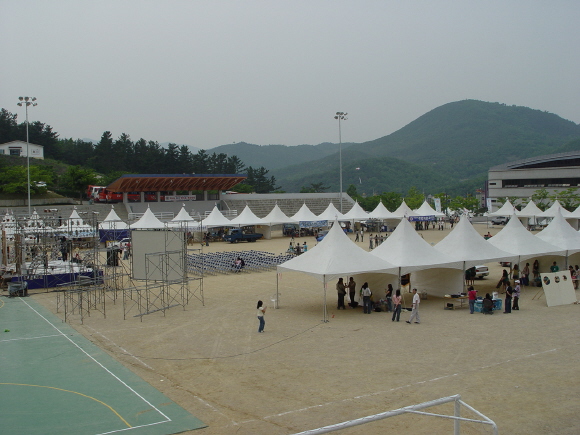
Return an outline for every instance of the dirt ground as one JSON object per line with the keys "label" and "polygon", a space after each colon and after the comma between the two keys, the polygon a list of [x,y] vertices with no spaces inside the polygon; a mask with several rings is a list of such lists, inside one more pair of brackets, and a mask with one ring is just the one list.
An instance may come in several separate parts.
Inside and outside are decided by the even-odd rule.
{"label": "dirt ground", "polygon": [[[329,286],[329,323],[322,323],[322,283],[302,273],[284,273],[280,278],[280,307],[275,310],[271,298],[276,292],[277,272],[270,272],[209,276],[204,279],[204,306],[195,298],[184,310],[178,307],[143,317],[123,320],[122,303],[108,304],[106,319],[96,313],[82,324],[72,323],[77,330],[209,426],[197,432],[208,435],[291,434],[457,394],[470,405],[496,422],[501,434],[576,434],[580,432],[580,383],[577,364],[580,360],[580,304],[548,308],[544,297],[533,299],[538,290],[532,286],[523,291],[519,311],[507,315],[497,312],[493,315],[469,314],[469,309],[443,310],[444,300],[430,296],[421,303],[421,325],[404,323],[411,313],[403,312],[401,322],[391,322],[390,312],[362,316],[362,308],[336,311],[334,284]],[[401,430],[415,434],[452,433],[452,420],[409,414],[336,432],[342,434],[394,433]],[[213,243],[206,251],[258,249],[279,253],[286,250],[289,239],[281,237],[250,244]],[[480,295],[493,291],[502,270],[497,263],[490,265],[491,276],[475,284]],[[261,298],[268,306],[265,333],[257,333],[256,301]],[[461,434],[492,434],[491,427],[464,421]],[[33,296],[55,313],[56,293],[40,293]],[[427,241],[436,242],[448,234],[449,230],[422,232]],[[453,414],[453,405],[443,405],[427,411]],[[479,234],[500,230],[477,224]],[[475,418],[474,413],[463,409],[462,417]],[[313,238],[307,238],[308,244],[314,246]],[[359,246],[369,249],[366,241]]]}

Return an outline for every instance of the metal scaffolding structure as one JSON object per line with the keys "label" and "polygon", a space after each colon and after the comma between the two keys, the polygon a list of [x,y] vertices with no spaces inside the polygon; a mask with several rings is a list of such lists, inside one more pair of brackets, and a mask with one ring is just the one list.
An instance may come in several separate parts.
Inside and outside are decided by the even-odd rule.
{"label": "metal scaffolding structure", "polygon": [[[106,317],[108,305],[122,301],[124,319],[137,316],[142,321],[144,316],[158,312],[165,314],[169,308],[180,306],[184,309],[192,299],[196,299],[203,304],[203,276],[189,277],[186,265],[188,251],[186,227],[167,225],[162,231],[164,241],[155,245],[155,252],[146,252],[139,262],[145,262],[146,276],[135,276],[133,269],[135,258],[112,237],[117,233],[115,222],[107,222],[107,230],[99,234],[100,224],[95,213],[87,212],[82,218],[75,210],[70,218],[64,218],[49,210],[40,215],[36,211],[30,216],[14,216],[6,213],[1,223],[2,239],[1,263],[13,283],[27,283],[29,289],[56,293],[56,311],[64,314],[64,321],[83,323],[86,318],[96,314]],[[125,224],[119,221],[119,229]]]}

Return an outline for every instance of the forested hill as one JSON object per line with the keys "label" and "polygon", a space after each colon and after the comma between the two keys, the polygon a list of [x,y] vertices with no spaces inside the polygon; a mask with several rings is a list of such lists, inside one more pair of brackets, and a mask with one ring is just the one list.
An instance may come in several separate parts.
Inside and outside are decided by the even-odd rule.
{"label": "forested hill", "polygon": [[[343,152],[343,172],[357,171],[344,179],[342,185],[347,186],[355,181],[369,194],[389,186],[389,190],[404,191],[401,177],[392,177],[398,171],[386,173],[385,168],[405,168],[406,182],[410,179],[417,180],[415,186],[430,192],[434,189],[449,189],[453,186],[481,186],[489,168],[501,163],[540,155],[580,149],[580,126],[553,114],[524,107],[470,100],[466,100],[443,105],[425,114],[401,129],[389,135],[372,141],[352,145]],[[279,184],[285,189],[293,191],[314,182],[323,181],[333,189],[337,188],[337,170],[338,158],[336,154],[325,158],[298,166],[291,166],[273,171]],[[405,162],[412,165],[395,164],[388,159]],[[425,179],[425,174],[431,174],[431,182]]]}
{"label": "forested hill", "polygon": [[351,147],[349,152],[357,152],[378,157],[393,157],[415,163],[427,165],[442,172],[451,174],[458,179],[484,174],[489,167],[505,162],[533,156],[558,152],[559,148],[576,138],[580,138],[580,126],[554,114],[524,107],[470,100],[464,100],[443,105],[425,114],[393,134]]}

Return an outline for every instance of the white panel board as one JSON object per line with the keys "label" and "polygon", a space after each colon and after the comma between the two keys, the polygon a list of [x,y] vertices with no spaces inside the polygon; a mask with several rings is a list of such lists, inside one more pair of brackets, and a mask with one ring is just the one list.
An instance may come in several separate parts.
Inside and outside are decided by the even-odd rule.
{"label": "white panel board", "polygon": [[143,280],[147,279],[154,280],[176,280],[183,277],[183,269],[184,241],[185,233],[163,230],[134,230],[131,232],[132,240],[132,271],[134,279]]}
{"label": "white panel board", "polygon": [[554,273],[541,273],[541,279],[548,307],[560,305],[572,304],[577,300],[570,273],[568,270]]}

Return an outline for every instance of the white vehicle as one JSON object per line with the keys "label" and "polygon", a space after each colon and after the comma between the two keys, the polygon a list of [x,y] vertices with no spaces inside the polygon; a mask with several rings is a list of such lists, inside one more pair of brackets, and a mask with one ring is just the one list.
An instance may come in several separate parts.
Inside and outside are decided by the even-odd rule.
{"label": "white vehicle", "polygon": [[476,266],[476,278],[481,279],[489,275],[489,270],[487,266],[479,265],[481,266]]}
{"label": "white vehicle", "polygon": [[491,219],[491,223],[494,225],[504,225],[508,223],[509,219],[508,217],[504,216],[498,216]]}

